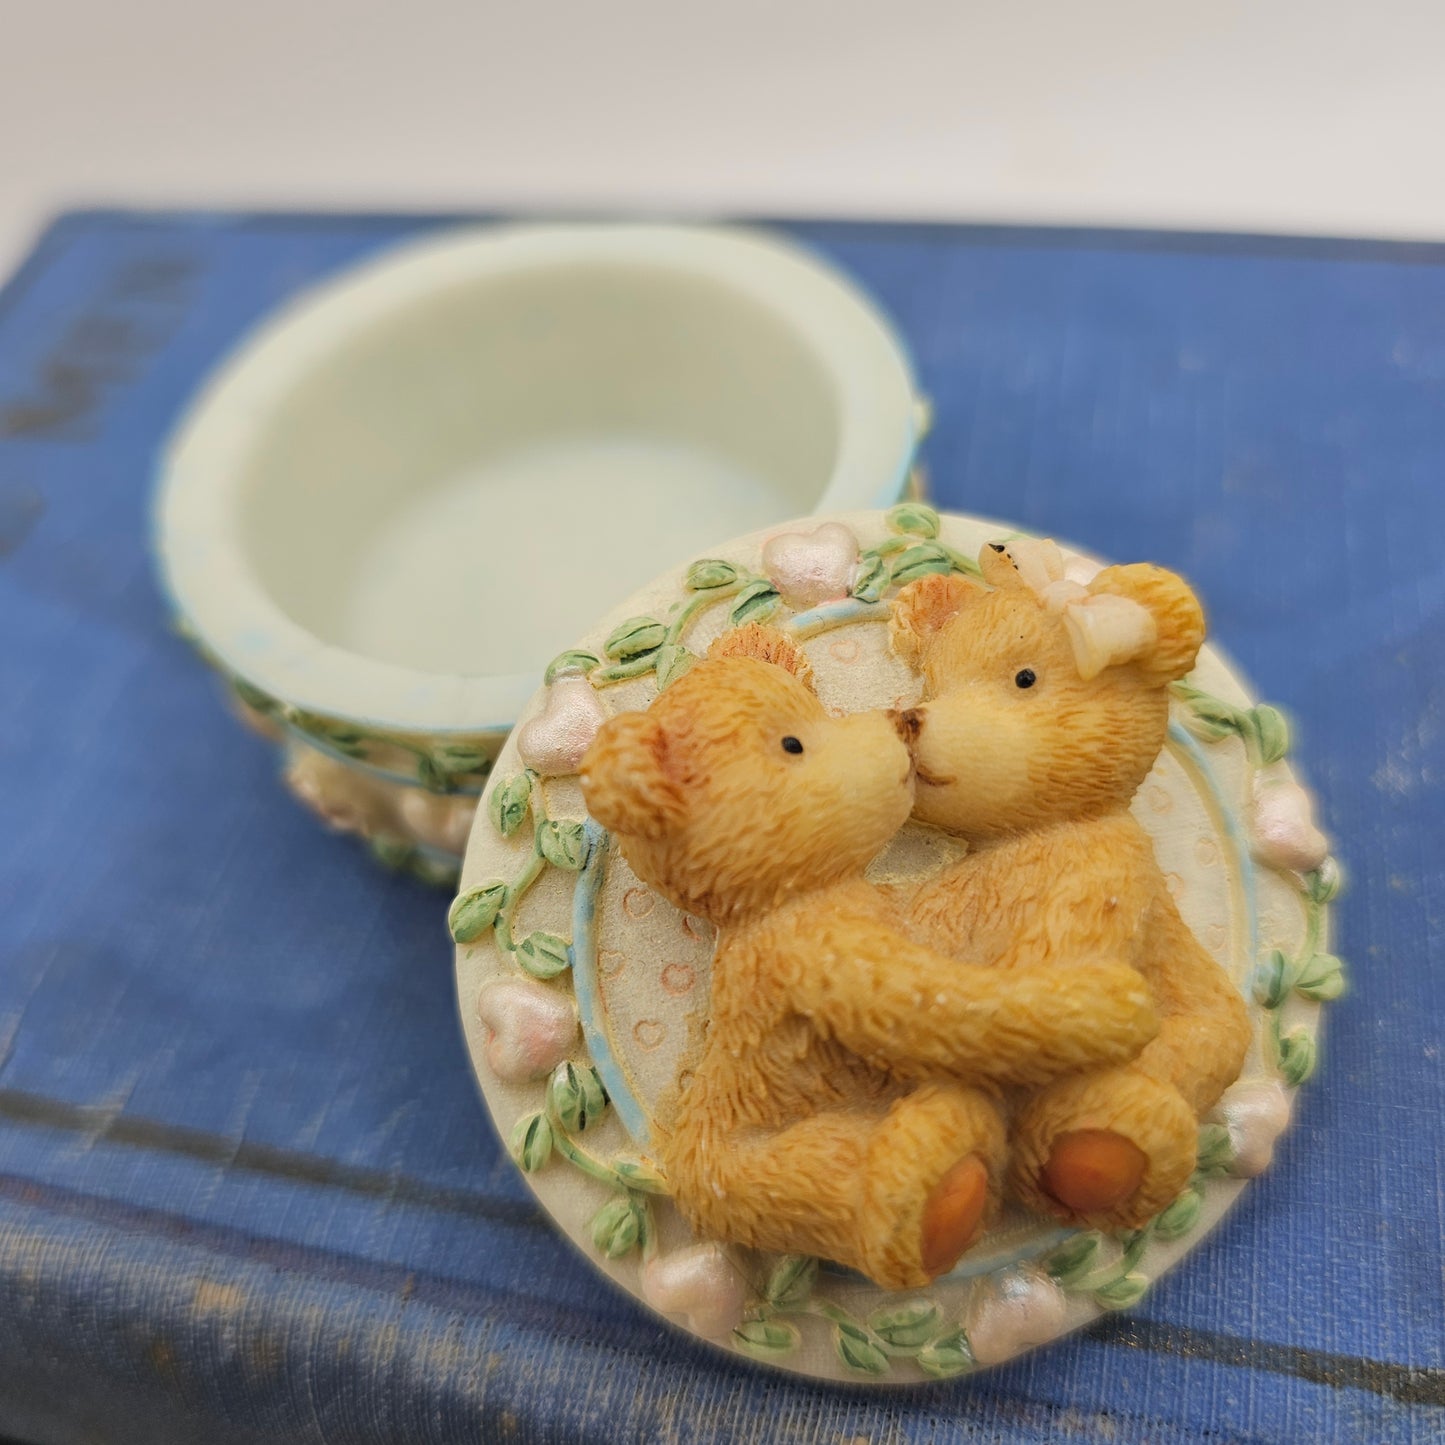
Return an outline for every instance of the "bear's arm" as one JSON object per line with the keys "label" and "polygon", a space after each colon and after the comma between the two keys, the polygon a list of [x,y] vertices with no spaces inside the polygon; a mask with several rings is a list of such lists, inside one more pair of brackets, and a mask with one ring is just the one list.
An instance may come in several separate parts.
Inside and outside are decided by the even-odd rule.
{"label": "bear's arm", "polygon": [[942,1071],[1003,1084],[1037,1084],[1103,1060],[1122,1062],[1133,1057],[1157,1032],[1157,1021],[1144,980],[1135,971],[1111,962],[1080,962],[1069,989],[1061,991],[1057,979],[968,966],[907,939],[883,909],[834,904],[798,910],[774,922],[765,946],[790,1005],[818,1028],[873,1064],[910,1076]]}

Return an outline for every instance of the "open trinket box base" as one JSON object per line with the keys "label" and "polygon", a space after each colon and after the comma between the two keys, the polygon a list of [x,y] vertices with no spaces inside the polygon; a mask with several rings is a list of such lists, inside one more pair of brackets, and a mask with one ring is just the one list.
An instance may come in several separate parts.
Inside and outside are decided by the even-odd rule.
{"label": "open trinket box base", "polygon": [[258,329],[207,385],[178,428],[162,458],[155,520],[162,574],[180,624],[223,677],[244,720],[282,745],[290,789],[332,827],[362,835],[382,861],[451,882],[486,774],[548,659],[590,621],[597,591],[623,597],[669,560],[725,535],[804,513],[897,501],[909,489],[922,412],[903,345],[873,304],[832,267],[785,240],[742,228],[596,224],[466,227],[402,246],[303,295]]}

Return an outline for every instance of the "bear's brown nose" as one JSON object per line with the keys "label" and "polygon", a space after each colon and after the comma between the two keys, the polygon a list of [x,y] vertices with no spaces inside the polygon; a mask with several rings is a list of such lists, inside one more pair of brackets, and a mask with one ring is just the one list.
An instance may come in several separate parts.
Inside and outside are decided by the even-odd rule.
{"label": "bear's brown nose", "polygon": [[923,710],[919,708],[893,709],[889,711],[888,716],[902,740],[911,747],[921,732],[923,717]]}

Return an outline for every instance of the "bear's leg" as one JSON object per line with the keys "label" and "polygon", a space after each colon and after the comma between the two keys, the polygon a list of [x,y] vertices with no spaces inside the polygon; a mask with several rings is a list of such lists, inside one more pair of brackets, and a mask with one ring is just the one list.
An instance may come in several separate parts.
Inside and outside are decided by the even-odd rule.
{"label": "bear's leg", "polygon": [[1186,1187],[1196,1164],[1198,1121],[1240,1073],[1253,1033],[1240,992],[1193,936],[1170,901],[1156,912],[1147,951],[1153,962],[1144,972],[1162,1017],[1158,1034],[1128,1066],[1062,1079],[1033,1096],[1016,1119],[1009,1183],[1016,1197],[1030,1209],[1099,1228],[1138,1227],[1166,1206]]}
{"label": "bear's leg", "polygon": [[861,1270],[857,1225],[862,1205],[869,1142],[882,1116],[879,1106],[824,1111],[773,1131],[750,1126],[692,1131],[685,1117],[667,1145],[665,1162],[675,1202],[697,1235],[776,1253],[798,1253],[824,1258]]}
{"label": "bear's leg", "polygon": [[1196,1164],[1198,1120],[1176,1088],[1147,1074],[1136,1064],[1069,1077],[1040,1090],[1026,1102],[1015,1120],[1008,1184],[1015,1198],[1029,1210],[1098,1229],[1137,1228],[1172,1202],[1187,1185]]}
{"label": "bear's leg", "polygon": [[997,1103],[985,1092],[951,1084],[928,1084],[880,1109],[828,1110],[776,1131],[741,1129],[695,1140],[685,1131],[675,1136],[666,1162],[677,1205],[699,1235],[773,1252],[811,1254],[854,1268],[886,1288],[916,1287],[948,1269],[981,1231],[994,1207],[1006,1149],[1005,1127]]}
{"label": "bear's leg", "polygon": [[986,1227],[997,1205],[997,1185],[1006,1149],[1005,1129],[998,1105],[988,1093],[956,1084],[927,1083],[894,1102],[872,1131],[864,1167],[864,1191],[858,1227],[862,1271],[884,1288],[916,1288],[950,1269]]}
{"label": "bear's leg", "polygon": [[1254,1033],[1242,995],[1215,961],[1199,944],[1172,906],[1158,914],[1149,947],[1154,962],[1144,972],[1159,1009],[1161,1021],[1158,1035],[1141,1053],[1135,1063],[1146,1073],[1176,1088],[1197,1116],[1205,1114],[1240,1073]]}

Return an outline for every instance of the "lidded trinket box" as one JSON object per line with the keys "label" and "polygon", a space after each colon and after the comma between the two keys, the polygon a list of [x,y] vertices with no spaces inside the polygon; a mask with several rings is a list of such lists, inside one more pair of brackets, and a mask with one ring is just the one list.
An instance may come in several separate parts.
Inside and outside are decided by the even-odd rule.
{"label": "lidded trinket box", "polygon": [[846,281],[793,247],[752,232],[668,226],[541,226],[458,231],[400,249],[310,294],[259,331],[199,397],[164,457],[156,514],[162,569],[181,626],[220,673],[243,720],[279,743],[290,789],[332,827],[362,835],[380,860],[450,885],[466,852],[449,919],[466,1044],[495,1124],[543,1206],[598,1267],[674,1324],[737,1354],[824,1379],[897,1383],[968,1375],[1133,1303],[1205,1235],[1270,1158],[1317,1056],[1320,1008],[1345,986],[1327,922],[1341,876],[1289,761],[1289,725],[1205,639],[1205,610],[1184,578],[1135,558],[1112,564],[998,521],[939,514],[919,499],[913,466],[925,409],[892,328]]}

